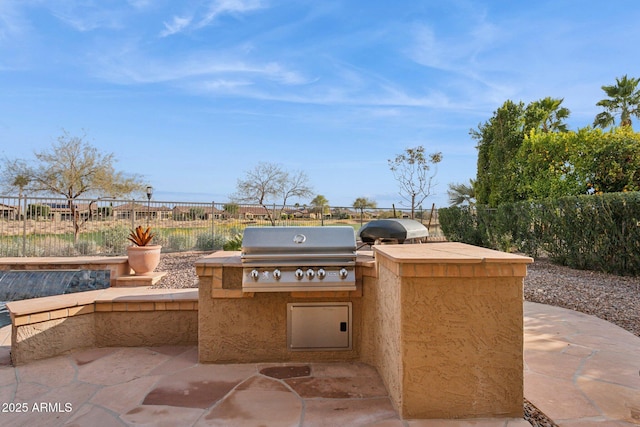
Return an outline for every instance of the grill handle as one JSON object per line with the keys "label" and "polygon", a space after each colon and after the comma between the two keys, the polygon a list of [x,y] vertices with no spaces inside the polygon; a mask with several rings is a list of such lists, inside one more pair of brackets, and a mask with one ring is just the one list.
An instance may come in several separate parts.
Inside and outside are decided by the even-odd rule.
{"label": "grill handle", "polygon": [[296,260],[305,261],[314,260],[337,259],[354,259],[356,256],[356,251],[348,253],[343,252],[337,253],[312,253],[306,254],[294,253],[296,254],[288,253],[253,254],[242,254],[241,256],[242,260],[253,261],[262,261],[285,260],[298,261]]}

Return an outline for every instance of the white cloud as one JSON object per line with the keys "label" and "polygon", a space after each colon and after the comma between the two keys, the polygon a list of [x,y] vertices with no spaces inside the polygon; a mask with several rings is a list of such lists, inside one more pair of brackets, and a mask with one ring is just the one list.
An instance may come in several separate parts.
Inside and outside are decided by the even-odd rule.
{"label": "white cloud", "polygon": [[26,32],[26,28],[29,26],[23,15],[19,11],[12,2],[0,2],[0,43],[6,40],[10,40],[14,38],[22,35]]}
{"label": "white cloud", "polygon": [[172,23],[164,23],[165,29],[160,34],[161,37],[165,37],[181,32],[185,28],[191,23],[192,19],[191,17],[182,17],[174,16]]}
{"label": "white cloud", "polygon": [[172,83],[192,89],[200,86],[205,93],[219,91],[229,92],[236,88],[241,88],[255,84],[275,83],[279,88],[308,84],[310,80],[302,73],[275,61],[267,62],[237,58],[235,54],[204,51],[193,52],[188,55],[170,57],[160,60],[145,56],[135,47],[126,47],[106,53],[100,52],[100,56],[92,55],[88,62],[96,67],[95,74],[114,83],[127,85],[138,84]]}
{"label": "white cloud", "polygon": [[247,80],[240,80],[214,79],[216,80],[204,81],[200,86],[209,91],[218,92],[231,92],[235,91],[240,88],[252,85],[253,83]]}
{"label": "white cloud", "polygon": [[128,4],[130,4],[133,8],[138,9],[144,9],[152,5],[153,4],[153,0],[128,0]]}
{"label": "white cloud", "polygon": [[203,27],[208,25],[219,16],[225,14],[240,14],[264,8],[262,0],[214,0],[211,4],[206,14],[198,24],[198,27]]}
{"label": "white cloud", "polygon": [[200,29],[212,24],[218,17],[225,14],[238,15],[261,9],[265,7],[263,0],[212,0],[205,12],[199,15],[195,13],[190,17],[174,16],[170,23],[164,22],[165,29],[160,33],[160,37],[164,37],[176,34],[191,28]]}

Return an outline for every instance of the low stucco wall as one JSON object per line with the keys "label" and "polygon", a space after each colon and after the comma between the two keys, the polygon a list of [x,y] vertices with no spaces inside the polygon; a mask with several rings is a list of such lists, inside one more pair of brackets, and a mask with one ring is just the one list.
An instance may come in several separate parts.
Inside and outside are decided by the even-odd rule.
{"label": "low stucco wall", "polygon": [[14,302],[7,304],[12,316],[12,362],[16,365],[59,355],[78,348],[120,346],[124,347],[170,345],[196,345],[198,338],[197,291],[153,290],[142,288],[124,289],[110,289],[26,300]]}
{"label": "low stucco wall", "polygon": [[19,327],[12,327],[12,341],[11,358],[14,366],[21,365],[29,362],[63,354],[76,348],[97,347],[94,332],[95,324],[93,315],[83,315],[69,318],[63,318],[45,321]]}
{"label": "low stucco wall", "polygon": [[[363,291],[363,321],[367,326],[363,332],[363,340],[361,357],[363,362],[375,366],[383,379],[390,396],[402,396],[401,374],[402,369],[401,336],[401,315],[401,296],[399,283],[386,269],[378,269],[376,278],[370,278],[364,282]],[[394,401],[395,405],[399,409],[398,401]]]}

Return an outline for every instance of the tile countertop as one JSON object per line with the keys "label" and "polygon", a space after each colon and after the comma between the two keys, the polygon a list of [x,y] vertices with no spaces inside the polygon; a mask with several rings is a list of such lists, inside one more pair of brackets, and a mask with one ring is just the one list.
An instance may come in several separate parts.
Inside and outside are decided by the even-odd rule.
{"label": "tile countertop", "polygon": [[[220,267],[242,267],[241,255],[241,251],[219,251],[208,255],[207,255],[195,261],[195,267],[202,267],[213,266]],[[371,264],[373,263],[373,253],[370,251],[357,251],[357,263],[362,265]]]}
{"label": "tile countertop", "polygon": [[377,256],[383,256],[400,263],[436,263],[440,264],[445,263],[477,263],[488,262],[497,263],[528,264],[533,262],[532,258],[456,242],[443,242],[438,243],[391,245],[377,245],[372,248]]}
{"label": "tile countertop", "polygon": [[99,290],[81,292],[8,302],[7,306],[12,316],[20,316],[49,311],[98,303],[113,302],[155,302],[198,301],[198,290],[193,288],[175,289],[151,289],[147,287],[138,288],[110,288]]}
{"label": "tile countertop", "polygon": [[195,261],[195,266],[198,267],[216,266],[217,267],[240,267],[241,265],[240,251],[218,251],[211,254],[205,256]]}

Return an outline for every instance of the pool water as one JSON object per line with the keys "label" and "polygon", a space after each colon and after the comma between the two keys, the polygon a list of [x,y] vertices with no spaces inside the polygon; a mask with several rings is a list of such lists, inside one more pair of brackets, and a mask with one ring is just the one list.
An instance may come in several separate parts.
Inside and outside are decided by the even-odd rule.
{"label": "pool water", "polygon": [[0,271],[0,327],[11,324],[10,316],[6,306],[6,302],[49,296],[74,293],[108,288],[110,284],[110,270],[37,270],[33,271],[11,270],[9,271]]}
{"label": "pool water", "polygon": [[0,328],[8,325],[11,324],[10,315],[6,306],[6,302],[0,302]]}

